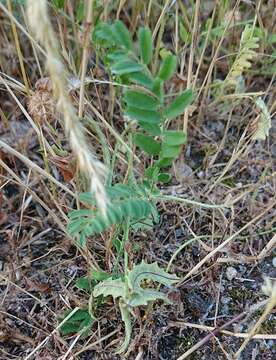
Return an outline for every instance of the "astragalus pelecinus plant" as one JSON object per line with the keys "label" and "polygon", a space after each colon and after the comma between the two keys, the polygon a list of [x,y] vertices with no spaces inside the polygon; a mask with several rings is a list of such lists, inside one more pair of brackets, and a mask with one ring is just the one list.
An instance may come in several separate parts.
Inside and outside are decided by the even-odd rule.
{"label": "astragalus pelecinus plant", "polygon": [[[142,151],[150,157],[151,166],[145,169],[143,179],[135,179],[134,175],[127,183],[117,183],[112,186],[107,186],[106,191],[109,201],[105,217],[99,210],[93,193],[84,193],[80,195],[81,202],[88,204],[89,208],[70,211],[68,229],[70,233],[78,239],[79,246],[85,246],[87,237],[104,232],[114,225],[122,231],[124,238],[128,239],[128,232],[144,220],[152,219],[158,222],[158,212],[156,206],[159,192],[158,184],[170,182],[170,174],[166,171],[172,164],[173,160],[177,158],[186,139],[186,135],[183,131],[171,130],[167,128],[170,121],[183,113],[186,108],[192,101],[193,95],[191,90],[186,90],[176,96],[172,102],[168,104],[165,100],[164,85],[175,73],[177,66],[177,60],[176,56],[167,51],[157,73],[153,74],[150,69],[153,55],[153,44],[151,30],[146,27],[141,27],[138,32],[138,40],[136,45],[130,33],[124,24],[118,20],[112,24],[100,23],[96,26],[92,36],[93,42],[97,49],[97,53],[109,73],[116,81],[124,86],[122,92],[118,94],[126,121],[134,122],[135,126],[130,127],[134,143]],[[97,284],[92,291],[93,297],[106,296],[111,296],[115,299],[119,297],[119,306],[125,326],[125,340],[116,352],[121,353],[126,352],[131,336],[131,315],[135,307],[147,304],[158,299],[169,302],[168,297],[161,292],[140,286],[146,280],[154,281],[167,286],[171,285],[177,281],[177,277],[169,274],[159,268],[157,264],[148,264],[143,261],[129,269],[127,252],[125,250],[125,274],[120,276],[112,274]]]}
{"label": "astragalus pelecinus plant", "polygon": [[[186,108],[192,101],[193,95],[191,90],[185,90],[180,94],[169,104],[165,104],[164,83],[172,77],[176,70],[177,64],[176,56],[168,52],[155,76],[151,73],[149,65],[152,59],[153,47],[151,31],[147,28],[140,28],[138,32],[138,47],[137,51],[130,33],[124,24],[119,20],[111,24],[101,23],[96,26],[93,35],[94,44],[99,48],[99,53],[112,76],[125,85],[121,98],[121,103],[126,119],[137,123],[137,128],[132,128],[134,142],[139,148],[150,156],[152,165],[144,170],[144,179],[130,184],[116,184],[106,189],[110,202],[105,217],[97,210],[75,210],[70,213],[70,223],[68,228],[71,234],[79,237],[79,244],[83,247],[87,236],[103,232],[114,224],[118,224],[127,219],[132,223],[156,213],[155,203],[158,191],[156,183],[165,183],[170,181],[170,174],[163,170],[170,167],[173,161],[180,153],[182,145],[186,142],[186,134],[182,131],[168,130],[166,125],[168,121],[182,114]],[[95,205],[94,194],[86,193],[80,196],[81,200],[91,205]]]}

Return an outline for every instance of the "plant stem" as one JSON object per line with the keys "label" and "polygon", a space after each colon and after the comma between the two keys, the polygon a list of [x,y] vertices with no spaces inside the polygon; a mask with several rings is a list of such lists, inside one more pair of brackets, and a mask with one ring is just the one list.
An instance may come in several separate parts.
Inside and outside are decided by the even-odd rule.
{"label": "plant stem", "polygon": [[84,34],[83,51],[81,69],[81,80],[80,91],[79,106],[79,110],[78,115],[80,119],[83,116],[84,100],[85,75],[86,73],[88,57],[88,47],[90,35],[91,30],[93,13],[92,14],[93,6],[93,0],[87,0],[87,13],[84,26]]}
{"label": "plant stem", "polygon": [[127,220],[127,221],[124,228],[124,240],[123,244],[124,248],[124,273],[127,274],[128,268],[128,253],[126,249],[126,245],[129,239],[129,220]]}
{"label": "plant stem", "polygon": [[204,208],[212,209],[216,209],[229,208],[230,206],[230,204],[225,203],[220,205],[203,203],[196,201],[188,199],[175,196],[167,195],[158,195],[153,197],[157,200],[168,201],[172,201],[189,204],[197,206]]}

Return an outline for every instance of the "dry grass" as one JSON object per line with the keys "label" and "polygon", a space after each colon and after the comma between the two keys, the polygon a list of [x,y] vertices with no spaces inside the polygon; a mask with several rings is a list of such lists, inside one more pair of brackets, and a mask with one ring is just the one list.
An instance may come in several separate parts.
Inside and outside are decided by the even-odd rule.
{"label": "dry grass", "polygon": [[[172,171],[172,182],[162,189],[163,201],[158,205],[161,213],[160,223],[151,229],[131,233],[127,249],[130,265],[137,264],[142,259],[151,262],[157,261],[163,268],[178,274],[180,280],[176,287],[166,290],[174,305],[155,304],[137,311],[132,340],[126,358],[131,359],[271,359],[275,357],[275,282],[262,289],[265,278],[275,281],[275,215],[276,203],[275,128],[276,92],[273,65],[275,61],[275,39],[268,37],[276,31],[272,1],[254,3],[237,1],[212,2],[152,1],[129,1],[101,2],[84,1],[85,8],[84,17],[77,9],[78,1],[67,0],[65,8],[60,10],[43,0],[28,0],[27,8],[13,1],[0,2],[0,218],[0,360],[19,359],[120,359],[113,351],[121,341],[124,331],[117,308],[109,299],[96,307],[90,294],[75,287],[75,282],[92,269],[122,272],[123,260],[115,245],[121,239],[115,229],[90,239],[87,248],[79,250],[67,233],[68,212],[78,205],[78,193],[89,188],[97,194],[98,204],[104,212],[107,205],[103,183],[106,174],[103,162],[109,171],[107,181],[123,181],[132,170],[136,178],[142,177],[147,158],[129,143],[129,127],[125,126],[119,99],[120,84],[111,79],[100,62],[90,41],[90,32],[99,17],[108,20],[119,18],[134,32],[140,24],[148,23],[156,38],[153,70],[159,62],[159,51],[164,45],[172,51],[177,51],[180,61],[177,75],[166,85],[172,94],[190,86],[196,91],[196,99],[191,110],[170,125],[188,130],[188,142]],[[239,94],[229,91],[222,95],[216,91],[219,82],[226,78],[239,48],[242,29],[246,22],[255,25],[262,36],[252,66],[243,73],[244,87]],[[79,334],[62,337],[59,331],[64,311],[87,307],[92,308],[97,318],[88,337],[82,339]],[[270,112],[273,124],[266,141],[256,141],[251,137],[261,116],[253,101],[261,95]],[[185,44],[182,25],[190,36]]]}

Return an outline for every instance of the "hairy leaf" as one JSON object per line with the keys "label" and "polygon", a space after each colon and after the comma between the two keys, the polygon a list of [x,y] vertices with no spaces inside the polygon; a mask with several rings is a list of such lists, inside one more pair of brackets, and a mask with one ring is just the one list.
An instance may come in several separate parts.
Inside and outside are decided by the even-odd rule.
{"label": "hairy leaf", "polygon": [[132,330],[132,326],[131,322],[130,313],[128,310],[127,306],[121,301],[119,301],[119,305],[121,313],[121,316],[125,326],[125,338],[123,342],[120,346],[116,351],[117,354],[121,354],[125,352],[127,350],[131,337]]}
{"label": "hairy leaf", "polygon": [[171,303],[171,302],[166,295],[165,295],[161,292],[155,290],[149,289],[141,289],[139,293],[137,293],[133,294],[128,302],[128,305],[134,307],[138,306],[147,305],[149,301],[163,300],[164,302]]}
{"label": "hairy leaf", "polygon": [[165,143],[164,143],[161,150],[160,155],[161,158],[175,158],[180,154],[181,150],[181,146],[179,145],[174,146],[170,145],[168,145]]}
{"label": "hairy leaf", "polygon": [[149,64],[152,58],[153,48],[152,40],[152,36],[151,32],[149,28],[145,27],[146,28],[140,28],[138,33],[139,47],[142,61],[147,65]]}
{"label": "hairy leaf", "polygon": [[130,289],[135,293],[140,293],[141,289],[140,285],[142,281],[146,279],[149,280],[155,281],[168,286],[173,284],[178,281],[178,278],[174,275],[169,274],[159,267],[157,263],[148,264],[143,261],[139,264],[134,266],[134,267],[127,275],[128,284]]}
{"label": "hairy leaf", "polygon": [[169,80],[176,70],[177,60],[176,56],[169,54],[164,60],[160,68],[159,75],[158,73],[159,78],[160,78],[165,81]]}
{"label": "hairy leaf", "polygon": [[172,145],[172,146],[185,144],[187,139],[186,134],[182,131],[166,130],[168,131],[164,131],[164,142],[168,145]]}
{"label": "hairy leaf", "polygon": [[105,297],[107,296],[111,296],[115,299],[116,298],[121,297],[125,298],[126,292],[126,288],[125,284],[122,280],[118,279],[114,280],[110,278],[102,281],[94,287],[93,294],[94,297],[97,297],[101,295]]}
{"label": "hairy leaf", "polygon": [[162,135],[161,134],[161,129],[159,125],[157,124],[153,124],[139,121],[139,125],[150,134],[154,136]]}
{"label": "hairy leaf", "polygon": [[124,95],[124,99],[126,102],[128,106],[148,110],[153,110],[153,111],[157,109],[159,103],[158,100],[151,96],[143,92],[139,91],[131,90],[127,90]]}
{"label": "hairy leaf", "polygon": [[97,25],[94,30],[93,36],[95,40],[95,41],[102,40],[106,41],[109,45],[110,45],[114,44],[116,40],[113,33],[112,28],[109,24],[105,23],[102,22]]}
{"label": "hairy leaf", "polygon": [[153,80],[151,76],[146,74],[142,71],[137,71],[139,72],[134,72],[130,74],[129,75],[129,80],[136,84],[141,85],[149,89],[152,89],[153,85]]}
{"label": "hairy leaf", "polygon": [[112,30],[116,39],[119,44],[129,50],[131,50],[132,46],[132,41],[131,36],[129,31],[122,21],[118,20],[116,20],[112,27]]}
{"label": "hairy leaf", "polygon": [[258,121],[256,130],[254,133],[252,138],[255,140],[265,140],[269,133],[269,131],[271,127],[271,117],[268,109],[264,101],[260,98],[258,98],[255,102],[258,107],[261,111],[259,121]]}
{"label": "hairy leaf", "polygon": [[161,149],[161,144],[155,140],[153,139],[155,138],[139,133],[135,135],[134,139],[134,143],[147,153],[151,155],[158,155]]}
{"label": "hairy leaf", "polygon": [[112,73],[119,75],[121,75],[133,73],[139,71],[143,69],[143,66],[140,64],[132,60],[128,60],[127,59],[114,63],[111,67]]}
{"label": "hairy leaf", "polygon": [[178,96],[176,98],[165,110],[164,115],[166,119],[171,119],[176,117],[183,113],[186,107],[191,103],[193,99],[193,95],[192,90],[188,89]]}
{"label": "hairy leaf", "polygon": [[159,98],[161,103],[163,103],[164,99],[164,84],[163,80],[157,77],[157,78],[154,79],[152,87],[152,92]]}
{"label": "hairy leaf", "polygon": [[126,110],[126,115],[131,119],[135,120],[139,122],[154,124],[159,124],[161,120],[160,114],[156,111],[152,111],[138,108],[134,107],[128,107]]}

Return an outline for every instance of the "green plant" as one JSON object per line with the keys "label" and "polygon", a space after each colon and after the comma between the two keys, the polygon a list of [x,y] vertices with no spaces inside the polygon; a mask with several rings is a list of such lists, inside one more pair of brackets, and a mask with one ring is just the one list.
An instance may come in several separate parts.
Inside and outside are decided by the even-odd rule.
{"label": "green plant", "polygon": [[[134,224],[152,215],[157,219],[157,211],[153,201],[151,199],[152,191],[145,186],[132,186],[124,184],[117,184],[106,189],[110,201],[105,218],[98,209],[84,209],[71,211],[69,214],[70,221],[68,227],[68,231],[73,235],[79,235],[79,245],[84,247],[86,239],[88,236],[100,233],[106,230],[113,224],[119,224],[126,220],[130,221],[130,224]],[[90,205],[94,206],[96,205],[94,196],[90,193],[84,193],[80,195],[80,200]]]}
{"label": "green plant", "polygon": [[[181,147],[186,141],[186,135],[181,131],[167,130],[166,125],[169,121],[183,113],[185,109],[192,101],[193,95],[190,89],[186,90],[180,94],[169,104],[165,104],[164,83],[172,77],[176,70],[177,64],[177,57],[166,50],[162,64],[156,74],[153,74],[150,69],[153,53],[153,48],[152,35],[150,29],[146,27],[141,27],[138,32],[138,50],[136,48],[130,33],[124,24],[118,20],[113,24],[101,23],[96,26],[93,35],[93,39],[97,47],[106,49],[99,54],[102,57],[107,68],[114,77],[120,82],[125,85],[125,89],[123,93],[122,106],[125,115],[128,119],[136,121],[138,125],[139,131],[134,133],[134,143],[149,155],[157,158],[153,166],[159,174],[161,169],[170,165],[175,158],[179,155]],[[169,180],[169,176],[161,175],[158,180],[165,182]],[[148,174],[152,174],[153,169],[150,169]]]}
{"label": "green plant", "polygon": [[[68,229],[71,234],[79,237],[79,245],[84,246],[87,236],[103,232],[114,224],[119,224],[128,219],[132,225],[152,215],[157,220],[157,213],[155,205],[158,189],[155,185],[159,182],[165,183],[170,181],[170,174],[162,169],[168,168],[180,153],[182,145],[186,142],[186,134],[181,131],[173,130],[167,130],[166,125],[168,121],[180,115],[191,102],[193,98],[191,90],[186,90],[179,95],[168,105],[164,105],[164,82],[170,79],[176,70],[177,58],[168,51],[155,77],[151,72],[149,68],[152,58],[153,47],[151,31],[147,28],[140,28],[138,32],[138,49],[137,54],[131,35],[125,25],[121,21],[117,21],[113,24],[101,23],[96,26],[93,35],[94,42],[105,49],[102,55],[105,64],[113,76],[125,86],[122,99],[122,107],[127,118],[134,120],[138,124],[139,130],[131,129],[134,133],[134,143],[151,157],[151,166],[145,169],[144,178],[138,184],[135,180],[128,184],[117,184],[106,189],[110,203],[105,217],[97,210],[91,210],[85,209],[72,211],[69,215],[70,221]],[[86,193],[79,196],[82,201],[90,205],[95,206],[94,195]]]}
{"label": "green plant", "polygon": [[[63,316],[63,320],[64,319],[68,318],[60,327],[59,331],[63,336],[68,335],[75,333],[79,333],[82,337],[84,337],[88,336],[90,330],[95,320],[91,315],[87,309],[79,309],[75,310],[71,311],[71,310],[65,312]],[[72,316],[69,315],[72,314]]]}
{"label": "green plant", "polygon": [[[98,49],[98,55],[102,58],[105,65],[117,82],[122,83],[123,92],[121,100],[122,108],[126,117],[130,122],[129,131],[135,145],[150,156],[150,166],[146,168],[142,179],[135,179],[133,174],[128,175],[127,183],[118,183],[112,186],[107,186],[106,191],[109,201],[105,216],[98,210],[94,193],[84,193],[80,195],[80,201],[89,205],[89,208],[71,211],[69,217],[68,232],[78,238],[78,246],[85,246],[87,237],[104,232],[113,225],[117,225],[117,237],[114,243],[118,256],[124,251],[124,277],[114,271],[116,278],[103,279],[94,287],[93,294],[95,298],[101,296],[113,296],[114,299],[119,298],[119,305],[125,326],[125,339],[118,352],[122,353],[126,350],[131,336],[131,314],[134,307],[148,304],[148,302],[159,299],[169,302],[168,298],[163,294],[155,290],[141,287],[141,283],[145,280],[156,281],[165,285],[170,285],[177,281],[177,277],[166,273],[155,264],[140,263],[129,270],[128,255],[124,250],[124,246],[128,240],[130,229],[136,230],[142,227],[145,221],[147,228],[153,221],[158,222],[158,212],[156,206],[160,193],[158,183],[165,183],[170,181],[170,174],[164,170],[172,165],[173,160],[177,158],[186,139],[186,134],[177,130],[168,130],[168,125],[172,119],[182,114],[193,98],[192,90],[186,90],[175,97],[173,101],[167,104],[164,88],[164,83],[172,77],[176,70],[177,64],[177,57],[167,51],[163,52],[163,61],[157,73],[153,74],[150,69],[153,51],[152,33],[148,28],[140,28],[138,32],[138,46],[137,50],[130,33],[124,24],[119,20],[112,24],[101,23],[96,26],[92,38]],[[90,282],[84,278],[79,285],[86,289],[90,289]],[[117,239],[120,232],[124,234],[121,242]]]}
{"label": "green plant", "polygon": [[158,267],[157,263],[152,264],[148,264],[142,261],[139,265],[134,266],[132,270],[126,272],[124,279],[113,279],[111,278],[104,280],[94,287],[93,294],[94,297],[103,296],[111,296],[115,299],[119,298],[119,303],[122,319],[125,325],[125,340],[117,350],[117,353],[122,353],[126,351],[131,337],[132,328],[130,315],[133,314],[133,308],[143,305],[147,305],[149,301],[154,301],[160,299],[166,302],[170,303],[170,301],[166,295],[161,292],[149,288],[141,287],[141,285],[146,279],[146,281],[150,280],[164,285],[169,286],[178,281],[177,277],[169,274]]}

